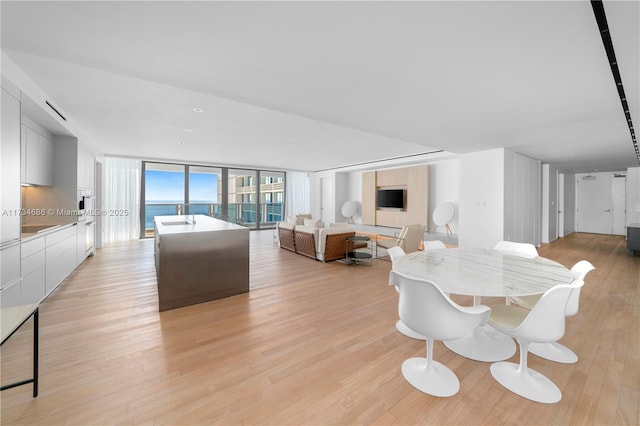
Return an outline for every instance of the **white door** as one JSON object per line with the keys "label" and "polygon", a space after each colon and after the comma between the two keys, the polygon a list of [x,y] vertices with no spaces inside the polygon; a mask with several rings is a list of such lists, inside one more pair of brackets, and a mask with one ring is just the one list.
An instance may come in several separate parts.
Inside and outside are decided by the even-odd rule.
{"label": "white door", "polygon": [[563,173],[559,173],[557,181],[558,182],[557,197],[557,237],[560,238],[564,237],[564,179],[565,175]]}
{"label": "white door", "polygon": [[577,178],[577,231],[604,234],[612,234],[613,230],[612,197],[612,175],[589,175]]}
{"label": "white door", "polygon": [[613,227],[612,233],[615,235],[626,235],[626,176],[615,174],[613,180],[612,193]]}
{"label": "white door", "polygon": [[325,177],[321,179],[321,204],[320,202],[321,210],[321,219],[324,225],[324,226],[328,226],[333,220],[333,182],[332,177]]}

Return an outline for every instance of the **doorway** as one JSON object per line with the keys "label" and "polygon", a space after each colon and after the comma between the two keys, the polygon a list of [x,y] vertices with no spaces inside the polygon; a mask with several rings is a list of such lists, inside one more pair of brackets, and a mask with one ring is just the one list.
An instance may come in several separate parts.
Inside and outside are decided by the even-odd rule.
{"label": "doorway", "polygon": [[620,174],[603,173],[601,174],[590,174],[577,177],[576,195],[577,199],[577,219],[576,228],[577,232],[584,232],[615,235],[625,235],[626,220],[625,207],[626,177]]}

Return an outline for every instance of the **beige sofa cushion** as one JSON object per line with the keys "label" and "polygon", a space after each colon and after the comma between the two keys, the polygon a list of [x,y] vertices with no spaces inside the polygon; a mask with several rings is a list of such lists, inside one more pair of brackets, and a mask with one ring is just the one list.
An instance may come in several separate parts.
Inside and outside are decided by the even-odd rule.
{"label": "beige sofa cushion", "polygon": [[278,222],[276,227],[289,230],[293,230],[294,229],[296,225],[291,223],[287,221],[288,222]]}
{"label": "beige sofa cushion", "polygon": [[304,221],[304,226],[310,227],[321,228],[323,224],[322,221],[305,218]]}

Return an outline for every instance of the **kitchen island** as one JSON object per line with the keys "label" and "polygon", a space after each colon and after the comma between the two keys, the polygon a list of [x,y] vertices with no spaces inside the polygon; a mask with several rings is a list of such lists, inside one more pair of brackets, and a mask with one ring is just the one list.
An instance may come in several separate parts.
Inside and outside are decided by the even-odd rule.
{"label": "kitchen island", "polygon": [[202,215],[176,215],[154,217],[155,231],[155,241],[154,250],[159,300],[159,312],[249,292],[249,229],[245,227]]}

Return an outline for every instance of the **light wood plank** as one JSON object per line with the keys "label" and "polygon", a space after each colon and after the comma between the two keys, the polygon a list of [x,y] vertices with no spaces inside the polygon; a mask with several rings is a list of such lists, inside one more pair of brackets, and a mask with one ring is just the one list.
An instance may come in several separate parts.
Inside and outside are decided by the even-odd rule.
{"label": "light wood plank", "polygon": [[[400,366],[406,358],[424,355],[424,343],[406,338],[394,329],[397,313],[397,292],[387,284],[390,262],[375,260],[373,266],[318,262],[277,247],[269,230],[251,232],[251,293],[159,313],[151,239],[111,245],[87,260],[40,307],[40,394],[35,400],[28,385],[1,392],[2,424],[266,424],[640,424],[639,296],[640,257],[629,257],[622,237],[577,233],[540,248],[539,253],[569,267],[579,260],[588,259],[598,268],[587,276],[578,315],[567,319],[567,331],[562,341],[581,357],[576,365],[561,365],[530,355],[529,366],[545,374],[563,390],[563,400],[551,405],[533,403],[506,390],[491,378],[489,364],[458,357],[437,341],[434,356],[453,370],[461,380],[461,393],[449,398],[433,398],[414,389],[401,377]],[[2,348],[2,383],[17,380],[31,374],[31,324],[25,324]],[[460,303],[471,304],[469,297],[454,297]]]}

